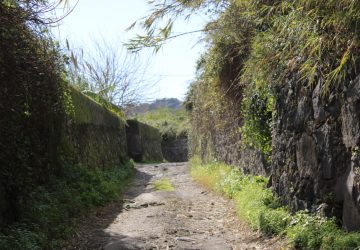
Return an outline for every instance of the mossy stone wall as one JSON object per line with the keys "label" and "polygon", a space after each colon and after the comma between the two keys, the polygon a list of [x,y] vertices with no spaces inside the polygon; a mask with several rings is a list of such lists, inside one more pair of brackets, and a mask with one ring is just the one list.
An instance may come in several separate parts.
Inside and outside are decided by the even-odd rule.
{"label": "mossy stone wall", "polygon": [[161,147],[161,143],[162,139],[158,129],[137,121],[135,120],[127,120],[126,132],[127,136],[128,152],[129,156],[138,162],[159,162],[163,161],[163,157]]}
{"label": "mossy stone wall", "polygon": [[84,165],[94,169],[97,168],[105,169],[120,165],[128,159],[127,152],[127,147],[125,127],[125,122],[115,114],[103,107],[75,89],[70,88],[70,94],[72,106],[70,111],[71,115],[67,120],[62,135],[62,144],[61,142],[62,154],[66,157],[72,159],[75,163]]}
{"label": "mossy stone wall", "polygon": [[[44,185],[52,178],[57,178],[63,175],[67,168],[63,168],[65,164],[80,164],[93,169],[104,169],[121,165],[128,160],[125,126],[125,122],[119,117],[76,90],[64,86],[60,88],[53,82],[53,88],[63,90],[49,95],[46,85],[36,85],[29,82],[29,86],[20,86],[10,79],[4,82],[9,90],[17,89],[18,94],[10,92],[3,99],[8,103],[9,108],[1,107],[1,111],[8,116],[1,116],[0,124],[2,128],[8,132],[3,134],[3,141],[9,147],[3,149],[1,154],[0,189],[0,226],[15,222],[19,214],[19,208],[25,206],[28,195],[39,185]],[[24,110],[24,101],[29,102]],[[23,88],[24,95],[20,94]]]}

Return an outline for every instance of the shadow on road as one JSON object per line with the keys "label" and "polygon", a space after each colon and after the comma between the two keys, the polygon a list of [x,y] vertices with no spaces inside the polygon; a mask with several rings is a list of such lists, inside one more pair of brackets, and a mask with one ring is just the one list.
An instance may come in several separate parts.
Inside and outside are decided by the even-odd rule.
{"label": "shadow on road", "polygon": [[[134,180],[123,194],[123,198],[116,201],[101,208],[93,214],[86,218],[84,218],[78,222],[80,225],[74,237],[70,239],[67,245],[64,249],[69,249],[88,250],[95,249],[99,250],[104,248],[102,247],[112,240],[118,240],[119,244],[111,246],[111,244],[108,249],[139,249],[126,245],[133,240],[128,238],[130,237],[119,235],[110,235],[105,231],[116,219],[120,213],[124,211],[125,200],[131,200],[141,194],[151,191],[151,189],[147,188],[153,176],[144,172],[142,169],[147,166],[143,165],[136,166]],[[122,246],[118,246],[122,242],[124,242]]]}

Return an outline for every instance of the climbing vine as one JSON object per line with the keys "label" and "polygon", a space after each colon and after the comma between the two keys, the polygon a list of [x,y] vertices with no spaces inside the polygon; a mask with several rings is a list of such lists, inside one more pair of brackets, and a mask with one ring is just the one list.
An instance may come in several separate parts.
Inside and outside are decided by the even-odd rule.
{"label": "climbing vine", "polygon": [[246,145],[250,146],[256,149],[261,151],[266,156],[269,161],[272,149],[271,146],[271,129],[273,106],[273,98],[269,90],[263,88],[259,89],[255,88],[250,88],[244,98],[242,104],[242,108],[243,124],[240,129],[242,136],[242,142]]}

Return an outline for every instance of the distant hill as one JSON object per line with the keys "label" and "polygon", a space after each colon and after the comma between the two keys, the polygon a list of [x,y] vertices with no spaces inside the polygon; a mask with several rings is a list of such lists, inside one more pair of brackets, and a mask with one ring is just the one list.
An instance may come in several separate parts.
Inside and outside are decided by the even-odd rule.
{"label": "distant hill", "polygon": [[145,113],[149,111],[152,111],[164,108],[167,108],[174,111],[178,110],[182,108],[182,102],[176,98],[165,98],[161,99],[158,99],[150,103],[144,103],[132,106],[127,108],[127,112],[126,112],[128,116],[132,116]]}
{"label": "distant hill", "polygon": [[177,110],[181,108],[182,106],[182,102],[179,100],[175,98],[166,98],[162,99],[158,99],[154,101],[155,102],[149,104],[149,108],[148,109],[149,111],[156,110],[160,108],[168,108],[173,110]]}

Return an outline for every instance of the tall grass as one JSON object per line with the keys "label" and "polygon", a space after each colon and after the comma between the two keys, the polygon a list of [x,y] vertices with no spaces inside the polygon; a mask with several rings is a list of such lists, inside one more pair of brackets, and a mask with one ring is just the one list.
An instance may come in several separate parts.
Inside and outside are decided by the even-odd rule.
{"label": "tall grass", "polygon": [[240,171],[225,164],[215,162],[207,164],[202,164],[199,158],[195,157],[190,160],[190,173],[195,180],[206,187],[223,194],[229,198],[235,200],[239,217],[249,223],[254,230],[258,230],[267,235],[282,235],[288,238],[289,248],[302,249],[358,249],[360,246],[360,232],[347,233],[338,227],[334,219],[330,219],[310,214],[306,211],[301,211],[293,215],[289,212],[287,208],[281,205],[279,201],[266,186],[268,180],[264,177],[244,175]]}

